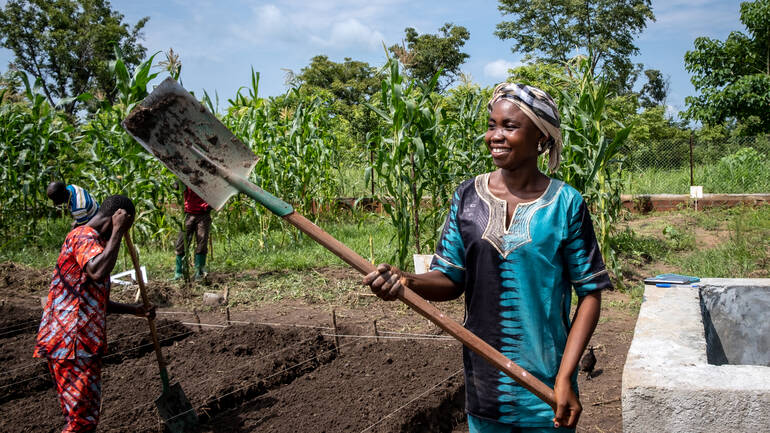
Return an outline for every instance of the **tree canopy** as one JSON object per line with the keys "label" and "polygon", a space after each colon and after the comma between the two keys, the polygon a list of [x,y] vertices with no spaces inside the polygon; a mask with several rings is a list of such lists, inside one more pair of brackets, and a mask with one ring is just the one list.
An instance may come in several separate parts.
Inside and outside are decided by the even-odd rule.
{"label": "tree canopy", "polygon": [[367,134],[375,128],[377,124],[376,116],[360,104],[370,100],[371,96],[380,90],[382,77],[377,69],[366,62],[345,58],[343,62],[334,62],[324,55],[318,55],[312,58],[309,65],[301,69],[300,73],[296,75],[289,73],[290,79],[290,84],[301,85],[301,90],[319,95],[328,94],[327,102],[331,105],[330,112],[344,122],[335,122],[335,128],[347,130],[346,134],[354,139],[353,145],[358,145],[364,141]]}
{"label": "tree canopy", "polygon": [[365,62],[353,60],[347,56],[341,63],[331,61],[326,55],[317,55],[311,59],[310,64],[302,69],[294,79],[299,83],[328,90],[341,102],[347,105],[356,105],[366,100],[380,88],[380,78],[377,73],[376,69]]}
{"label": "tree canopy", "polygon": [[498,10],[505,16],[510,15],[512,19],[498,24],[495,35],[504,40],[511,39],[515,41],[511,51],[515,53],[525,53],[529,58],[533,57],[550,62],[567,62],[578,50],[591,55],[591,74],[597,66],[608,65],[614,69],[625,68],[631,70],[629,57],[639,52],[633,41],[634,37],[645,28],[648,20],[655,20],[650,0],[499,0]]}
{"label": "tree canopy", "polygon": [[[137,66],[147,50],[136,41],[141,37],[140,32],[149,18],[142,18],[132,27],[123,22],[123,15],[112,9],[108,0],[9,0],[0,12],[0,45],[12,51],[14,55],[13,66],[43,81],[43,91],[50,104],[54,105],[57,99],[70,98],[86,92],[92,92],[110,101],[114,99],[114,80],[108,70],[108,62],[114,59],[115,45],[122,52],[124,61],[129,66]],[[76,101],[71,101],[64,109],[71,114],[76,110]]]}
{"label": "tree canopy", "polygon": [[691,81],[700,95],[686,98],[687,110],[684,114],[687,118],[700,121],[708,125],[716,125],[726,121],[735,122],[738,134],[751,135],[770,132],[770,59],[770,0],[759,0],[752,2],[744,2],[740,4],[741,20],[747,30],[748,34],[738,31],[732,31],[725,41],[702,37],[697,38],[694,43],[694,49],[685,54],[685,67],[691,74]]}
{"label": "tree canopy", "polygon": [[460,67],[470,56],[466,53],[460,51],[470,36],[469,30],[462,26],[456,26],[450,23],[445,23],[439,30],[437,34],[420,34],[413,28],[409,27],[405,29],[405,45],[393,45],[388,49],[396,55],[411,77],[425,83],[429,82],[440,69],[441,74],[437,90],[443,90],[454,82],[460,73]]}
{"label": "tree canopy", "polygon": [[639,96],[641,107],[650,108],[664,104],[669,90],[669,83],[668,79],[664,77],[661,71],[656,69],[648,69],[644,71],[647,81],[642,87]]}

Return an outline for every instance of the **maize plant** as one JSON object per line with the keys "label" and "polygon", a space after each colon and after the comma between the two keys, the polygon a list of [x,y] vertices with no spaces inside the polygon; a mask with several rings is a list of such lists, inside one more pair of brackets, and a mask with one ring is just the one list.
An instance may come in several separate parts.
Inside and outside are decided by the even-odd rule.
{"label": "maize plant", "polygon": [[421,253],[420,232],[420,209],[423,195],[429,188],[431,179],[441,184],[442,178],[441,161],[448,159],[448,151],[440,139],[441,113],[431,97],[431,91],[435,88],[439,74],[435,75],[429,84],[423,85],[415,81],[406,82],[400,71],[399,63],[391,59],[386,66],[389,70],[387,78],[383,80],[380,95],[380,108],[372,104],[366,104],[383,119],[373,168],[367,170],[366,177],[371,177],[372,170],[376,171],[387,195],[380,194],[378,198],[396,230],[397,247],[393,260],[402,268],[407,266],[412,240],[417,253]]}
{"label": "maize plant", "polygon": [[[337,186],[336,163],[339,159],[336,137],[331,132],[331,119],[326,102],[320,99],[303,96],[299,89],[291,89],[285,95],[268,99],[258,98],[259,74],[252,71],[251,85],[246,96],[239,90],[234,99],[229,100],[230,106],[222,121],[230,130],[252,149],[260,157],[250,178],[254,183],[293,204],[301,213],[317,218],[324,207],[336,199]],[[272,224],[277,224],[270,214],[250,200],[244,201],[240,196],[231,203],[243,219],[242,212],[246,212],[247,222],[239,226],[257,227],[265,235]]]}
{"label": "maize plant", "polygon": [[[619,268],[610,240],[612,230],[620,215],[621,207],[620,193],[622,185],[621,175],[622,159],[619,152],[631,130],[631,126],[625,127],[607,116],[605,103],[609,93],[608,83],[593,76],[588,59],[581,59],[575,69],[571,71],[577,86],[571,91],[561,91],[560,105],[564,147],[562,164],[556,175],[582,193],[589,207],[593,211],[598,243],[606,262],[616,273]],[[620,127],[613,137],[608,137],[606,125],[610,122],[616,122]]]}
{"label": "maize plant", "polygon": [[[137,207],[137,215],[133,228],[138,233],[137,238],[141,241],[152,241],[158,243],[171,238],[183,225],[181,217],[173,218],[169,214],[170,205],[178,202],[180,196],[175,187],[176,178],[163,164],[146,151],[124,131],[120,123],[136,105],[148,95],[147,86],[158,74],[150,72],[154,55],[142,63],[130,75],[123,61],[120,52],[116,51],[116,60],[111,62],[110,69],[116,81],[117,101],[112,105],[103,103],[84,130],[89,150],[90,160],[83,172],[90,180],[95,192],[102,197],[113,194],[123,194],[132,199]],[[91,95],[81,95],[87,98]]]}
{"label": "maize plant", "polygon": [[66,179],[75,182],[83,179],[71,174],[83,165],[81,155],[71,149],[78,147],[81,137],[65,116],[53,109],[40,91],[41,82],[37,80],[32,87],[26,75],[20,72],[19,76],[25,87],[23,103],[9,102],[0,94],[0,146],[0,182],[4,186],[0,190],[0,225],[4,239],[8,242],[28,240],[40,236],[37,223],[40,218],[56,215],[45,193],[47,185],[51,180]]}

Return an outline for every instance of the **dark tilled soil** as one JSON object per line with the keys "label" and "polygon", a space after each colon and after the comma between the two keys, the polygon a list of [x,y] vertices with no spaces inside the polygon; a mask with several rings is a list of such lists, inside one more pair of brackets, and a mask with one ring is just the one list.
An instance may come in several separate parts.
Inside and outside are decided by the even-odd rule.
{"label": "dark tilled soil", "polygon": [[[339,355],[332,339],[315,330],[285,328],[281,329],[258,325],[239,325],[211,330],[193,331],[174,321],[161,320],[157,327],[169,345],[164,348],[172,380],[178,381],[200,418],[199,432],[271,431],[276,432],[333,431],[359,431],[371,427],[369,431],[385,432],[408,431],[450,431],[463,415],[461,364],[459,346],[451,341],[403,342],[389,340],[375,341],[342,338]],[[99,431],[108,432],[164,431],[153,402],[162,392],[154,353],[143,349],[130,350],[147,344],[143,321],[126,317],[110,319],[109,331],[113,352],[104,359],[102,416]],[[45,365],[31,358],[35,329],[7,338],[0,338],[7,358],[3,362],[0,431],[27,432],[55,432],[62,428],[63,420]]]}
{"label": "dark tilled soil", "polygon": [[251,400],[211,420],[202,430],[206,432],[393,432],[448,432],[464,418],[464,389],[459,346],[451,342],[441,341],[419,343],[391,342],[343,342],[340,355],[331,362],[285,386],[281,386]]}
{"label": "dark tilled soil", "polygon": [[[441,335],[434,325],[397,303],[383,303],[362,293],[351,293],[352,301],[337,305],[311,304],[295,301],[256,305],[230,311],[234,321],[243,322],[226,328],[187,326],[180,322],[194,322],[192,315],[177,307],[159,316],[158,327],[173,382],[179,382],[200,418],[198,432],[423,432],[467,432],[463,411],[464,390],[460,345],[452,340],[414,340],[408,341],[341,338],[339,355],[329,335],[331,309],[335,309],[341,334],[372,335],[374,318],[381,333],[391,331]],[[36,270],[5,262],[0,265],[0,397],[0,432],[59,432],[64,422],[45,364],[30,357],[40,317],[39,297],[45,294],[50,276],[48,270]],[[144,320],[126,316],[110,318],[108,324],[109,353],[105,359],[101,432],[121,432],[164,431],[153,402],[161,393],[158,368]],[[605,292],[601,321],[591,342],[596,347],[597,365],[594,377],[580,376],[580,396],[584,409],[577,432],[621,432],[620,379],[635,320],[634,310],[628,307],[629,296],[615,292]],[[215,308],[200,313],[203,323],[225,324],[225,310]],[[462,319],[462,301],[438,304],[439,308],[458,321]],[[176,300],[181,293],[167,292],[154,295]],[[327,327],[318,329],[283,326],[279,324]],[[356,278],[341,272],[339,279]]]}

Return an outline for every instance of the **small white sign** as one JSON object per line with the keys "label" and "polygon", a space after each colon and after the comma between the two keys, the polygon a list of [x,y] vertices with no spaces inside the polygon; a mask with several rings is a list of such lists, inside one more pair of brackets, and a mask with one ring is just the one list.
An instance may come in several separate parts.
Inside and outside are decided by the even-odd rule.
{"label": "small white sign", "polygon": [[690,186],[690,197],[694,199],[699,199],[703,198],[703,186]]}
{"label": "small white sign", "polygon": [[[111,282],[116,284],[127,285],[136,284],[136,274],[134,270],[130,270],[115,274],[110,277]],[[143,280],[145,284],[149,282],[148,281],[147,274],[145,266],[141,266],[140,268]],[[131,281],[126,281],[121,278],[129,276]]]}
{"label": "small white sign", "polygon": [[428,272],[433,255],[415,254],[413,256],[415,271],[416,274],[420,274]]}

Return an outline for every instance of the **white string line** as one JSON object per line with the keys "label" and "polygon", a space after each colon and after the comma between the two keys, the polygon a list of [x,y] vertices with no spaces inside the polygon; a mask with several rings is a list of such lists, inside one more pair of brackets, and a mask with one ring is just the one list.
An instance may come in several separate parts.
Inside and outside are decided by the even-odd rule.
{"label": "white string line", "polygon": [[431,337],[445,337],[445,335],[437,334],[432,334],[410,333],[402,332],[388,331],[377,331],[384,334],[390,334],[399,335],[410,336]]}
{"label": "white string line", "polygon": [[28,320],[24,320],[11,325],[4,328],[0,328],[0,335],[4,335],[5,331],[10,330],[14,330],[20,328],[29,326],[32,324],[39,323],[40,319],[30,319]]}
{"label": "white string line", "polygon": [[[0,377],[11,374],[15,371],[21,370],[33,367],[42,364],[46,363],[48,361],[43,360],[35,362],[18,367],[14,367],[13,369],[7,370],[3,372],[0,372]],[[138,333],[129,335],[115,339],[109,342],[112,343],[126,339],[135,337],[143,333],[142,331]],[[174,322],[166,325],[159,327],[155,330],[160,330],[168,327],[173,326]],[[180,333],[176,335],[181,335]]]}
{"label": "white string line", "polygon": [[230,327],[228,325],[214,324],[203,323],[191,322],[180,322],[181,324],[189,326],[213,327],[218,328],[226,328]]}
{"label": "white string line", "polygon": [[[252,321],[230,320],[229,323],[244,324],[249,324],[273,326],[296,327],[331,330],[333,327],[318,326],[298,324],[291,324],[272,322],[258,322]],[[412,333],[392,331],[378,331],[384,334],[406,335],[425,337],[434,337],[441,336],[434,334]],[[196,314],[192,312],[176,311],[158,311],[157,314]],[[183,324],[197,326],[197,323],[182,322]],[[213,326],[220,327],[226,325],[208,325],[201,323],[201,326]],[[245,313],[254,312],[256,311],[238,311],[238,313]]]}
{"label": "white string line", "polygon": [[[271,375],[265,377],[261,379],[263,381],[271,378],[275,376],[300,366],[320,357],[321,356],[330,352],[335,351],[350,344],[354,344],[351,342],[339,346],[339,348],[333,348],[322,352],[304,361],[276,372]],[[222,398],[240,391],[252,385],[251,383],[247,385],[239,388],[229,393],[216,397],[217,400]],[[208,405],[209,402],[215,401],[215,399],[209,399],[204,404],[194,407],[192,410],[198,409]],[[187,410],[169,418],[165,421],[169,421],[191,411]]]}
{"label": "white string line", "polygon": [[[9,331],[2,333],[0,333],[0,338],[6,338],[5,335],[10,335],[16,333],[22,333],[27,330],[32,329],[39,326],[39,322],[37,323],[29,324],[24,326],[24,327]],[[9,338],[11,337],[6,337]]]}
{"label": "white string line", "polygon": [[[244,366],[248,366],[256,361],[260,361],[283,352],[312,340],[316,338],[314,336],[301,341],[286,347],[264,355],[260,357],[255,359],[251,359],[247,361],[242,364],[237,365],[229,370],[220,372],[216,372],[220,375],[227,373],[231,373],[236,370],[243,368]],[[201,381],[197,382],[192,385],[196,387],[206,382],[216,379],[219,376],[213,376],[213,377],[205,379]]]}
{"label": "white string line", "polygon": [[[439,340],[454,341],[455,339],[451,336],[428,334],[424,334],[402,333],[390,331],[383,331],[393,335],[382,335],[378,336],[372,335],[350,334],[343,334],[323,333],[320,335],[331,337],[356,338],[368,338],[402,340]],[[279,324],[259,322],[239,321],[230,320],[230,323],[243,324],[274,325],[332,330],[334,328],[326,327],[320,327],[307,325],[285,324]],[[226,328],[231,325],[214,324],[191,322],[179,322],[184,325],[191,326],[211,327],[220,328]]]}
{"label": "white string line", "polygon": [[[264,355],[255,359],[250,359],[243,363],[237,365],[229,370],[221,372],[218,372],[218,374],[198,382],[192,384],[191,386],[197,386],[220,377],[226,373],[230,373],[245,366],[247,366],[257,361],[260,361],[274,355],[290,349],[294,347],[302,344],[315,338],[316,337],[310,337],[310,338],[303,340],[286,347]],[[144,403],[131,409],[131,411],[137,410],[151,403]],[[181,386],[182,381],[177,378],[177,379]]]}
{"label": "white string line", "polygon": [[302,328],[323,329],[329,330],[333,329],[332,327],[316,326],[311,325],[295,324],[290,324],[270,322],[260,322],[240,321],[230,320],[231,323],[250,324],[262,325],[273,326],[296,327]]}
{"label": "white string line", "polygon": [[[37,379],[50,376],[49,373],[25,379],[6,385],[0,386],[0,389],[2,389],[19,384]],[[119,352],[109,354],[102,358],[103,360],[117,355],[141,348],[153,345],[155,343],[149,343],[130,348]],[[183,335],[191,334],[195,331],[189,331],[186,333],[179,334],[159,340],[159,342],[169,340],[177,337]],[[42,362],[47,362],[46,360]]]}
{"label": "white string line", "polygon": [[461,368],[453,373],[448,377],[425,391],[416,397],[412,399],[395,410],[360,432],[363,433],[371,429],[386,419],[390,417],[415,401],[423,397],[429,393],[433,390],[449,380],[464,370]]}
{"label": "white string line", "polygon": [[[414,334],[393,332],[389,332],[392,336],[384,335],[377,336],[373,335],[349,334],[343,334],[323,333],[320,335],[331,337],[358,338],[371,338],[382,339],[405,340],[439,340],[454,341],[455,339],[450,336],[427,334]],[[228,328],[229,325],[214,324],[191,322],[181,322],[183,325],[222,328]],[[288,324],[283,326],[304,327],[318,329],[325,329],[330,330],[334,328],[320,327]],[[235,321],[231,320],[230,323],[245,324],[263,324],[265,323],[242,321]],[[412,337],[413,335],[417,337]]]}
{"label": "white string line", "polygon": [[452,337],[445,336],[427,337],[408,337],[390,336],[386,336],[347,334],[320,334],[324,336],[335,337],[351,338],[368,339],[380,339],[403,340],[431,340],[452,341],[456,340]]}
{"label": "white string line", "polygon": [[[297,324],[289,324],[273,322],[260,322],[246,321],[230,320],[230,323],[245,324],[250,324],[272,326],[297,327],[304,328],[321,329],[325,329],[329,330],[334,328],[331,327],[317,326]],[[178,311],[174,312],[164,311],[158,311],[157,314],[195,314],[194,312],[190,312]],[[240,311],[237,313],[248,313],[253,311]],[[196,323],[192,323],[192,325],[198,325],[197,321]],[[185,324],[191,324],[189,323],[182,322]],[[201,324],[202,326],[206,326],[205,324]]]}

